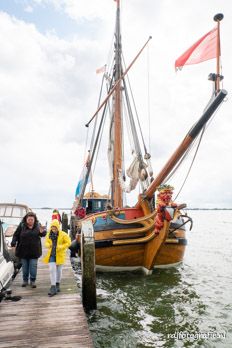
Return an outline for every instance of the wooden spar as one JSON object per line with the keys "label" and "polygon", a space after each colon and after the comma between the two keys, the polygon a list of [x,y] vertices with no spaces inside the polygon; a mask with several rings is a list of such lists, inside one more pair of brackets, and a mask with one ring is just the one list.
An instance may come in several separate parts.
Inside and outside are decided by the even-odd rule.
{"label": "wooden spar", "polygon": [[123,196],[121,186],[119,180],[119,171],[122,167],[122,124],[121,101],[121,84],[122,80],[121,79],[122,72],[121,55],[121,43],[120,20],[120,12],[119,1],[117,4],[116,27],[115,38],[116,36],[115,49],[115,77],[114,75],[115,82],[118,81],[114,93],[113,113],[114,125],[114,154],[113,171],[112,192],[113,205],[116,207],[123,207]]}
{"label": "wooden spar", "polygon": [[136,204],[136,207],[140,207],[142,198],[151,198],[159,185],[163,182],[184,154],[191,144],[211,117],[223,100],[227,94],[227,91],[221,90],[211,103],[198,121],[190,130],[184,139],[160,172],[148,188],[147,190]]}
{"label": "wooden spar", "polygon": [[144,45],[140,50],[133,60],[121,76],[120,78],[115,84],[110,91],[106,97],[100,105],[94,114],[85,126],[88,127],[89,125],[92,121],[97,115],[98,113],[106,103],[115,90],[117,86],[120,82],[127,74],[135,62],[147,45],[148,43],[152,38],[151,36],[150,36]]}
{"label": "wooden spar", "polygon": [[220,39],[220,21],[224,18],[223,14],[219,13],[214,16],[214,21],[218,22],[217,23],[217,29],[218,27],[217,34],[217,44],[216,61],[216,94],[219,92],[220,88],[220,77],[221,79],[220,72],[220,58],[221,54]]}

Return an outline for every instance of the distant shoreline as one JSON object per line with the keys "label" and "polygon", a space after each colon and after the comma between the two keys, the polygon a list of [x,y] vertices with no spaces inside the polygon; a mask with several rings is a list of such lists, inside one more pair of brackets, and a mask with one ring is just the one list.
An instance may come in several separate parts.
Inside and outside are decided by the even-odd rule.
{"label": "distant shoreline", "polygon": [[[183,209],[186,210],[232,210],[232,208],[185,208],[187,209]],[[45,207],[34,207],[31,209],[37,209],[48,210],[52,210],[55,208]],[[68,207],[70,208],[56,208],[59,210],[72,210],[72,208]]]}
{"label": "distant shoreline", "polygon": [[[46,207],[32,207],[34,208],[30,208],[33,209],[48,210],[54,210],[54,208]],[[59,210],[70,210],[73,208],[56,208]]]}
{"label": "distant shoreline", "polygon": [[221,210],[219,211],[224,210],[232,210],[232,208],[188,208],[184,210]]}

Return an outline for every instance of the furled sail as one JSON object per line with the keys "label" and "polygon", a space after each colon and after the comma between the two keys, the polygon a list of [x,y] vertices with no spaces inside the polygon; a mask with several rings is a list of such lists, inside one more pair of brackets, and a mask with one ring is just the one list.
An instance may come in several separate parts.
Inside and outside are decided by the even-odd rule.
{"label": "furled sail", "polygon": [[119,171],[119,179],[120,185],[123,191],[127,193],[128,193],[135,189],[137,185],[138,182],[140,181],[143,190],[147,188],[149,184],[148,181],[148,176],[146,168],[147,166],[138,156],[134,156],[134,158],[132,162],[126,172],[127,176],[131,179],[128,185],[126,185],[125,177],[123,174],[122,170]]}

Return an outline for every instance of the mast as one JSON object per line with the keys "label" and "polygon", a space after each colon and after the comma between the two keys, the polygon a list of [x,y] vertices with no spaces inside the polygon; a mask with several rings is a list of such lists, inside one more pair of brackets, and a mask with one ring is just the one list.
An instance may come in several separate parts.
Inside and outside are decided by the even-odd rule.
{"label": "mast", "polygon": [[114,84],[114,86],[112,86],[113,80],[111,80],[110,86],[108,94],[85,126],[88,127],[96,116],[97,116],[99,112],[103,107],[103,112],[98,131],[96,136],[96,140],[91,153],[90,159],[88,163],[87,170],[87,172],[85,176],[83,185],[79,200],[81,201],[83,198],[88,181],[94,157],[96,152],[98,141],[102,128],[106,109],[108,100],[112,96],[116,89],[118,85],[123,79],[127,74],[136,61],[143,51],[151,39],[152,37],[150,36],[143,46],[129,65],[125,70],[119,79]]}
{"label": "mast", "polygon": [[98,115],[99,111],[104,107],[103,114],[101,119],[94,146],[88,163],[87,170],[79,199],[82,200],[84,195],[85,189],[87,185],[93,161],[96,151],[98,141],[103,124],[107,103],[110,97],[113,97],[113,116],[114,130],[113,128],[114,144],[113,155],[114,159],[113,168],[113,179],[111,183],[112,203],[115,207],[123,207],[123,198],[121,186],[119,180],[119,169],[122,169],[122,110],[121,106],[122,102],[122,81],[143,51],[151,39],[153,37],[149,36],[149,37],[143,46],[129,65],[124,72],[122,71],[121,52],[121,42],[120,19],[120,0],[115,0],[117,4],[116,18],[115,39],[114,73],[108,93],[91,118],[84,126],[89,127],[94,118]]}
{"label": "mast", "polygon": [[220,37],[220,21],[224,18],[223,14],[219,13],[214,16],[214,21],[218,22],[217,23],[217,40],[216,57],[216,73],[215,90],[216,95],[219,92],[220,88],[220,82],[223,77],[220,74],[220,60],[221,54]]}
{"label": "mast", "polygon": [[121,1],[117,0],[116,24],[115,37],[115,62],[114,83],[118,82],[114,92],[113,101],[113,108],[114,130],[114,157],[113,172],[112,191],[113,205],[116,207],[123,207],[123,199],[122,190],[119,181],[119,171],[122,167],[122,118],[121,95],[121,77],[122,73],[121,56],[121,42],[120,19],[120,2]]}

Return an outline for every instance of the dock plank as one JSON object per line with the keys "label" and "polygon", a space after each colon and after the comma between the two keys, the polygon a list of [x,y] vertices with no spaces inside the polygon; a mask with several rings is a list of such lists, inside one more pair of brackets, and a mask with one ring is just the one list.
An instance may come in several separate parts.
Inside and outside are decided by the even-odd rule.
{"label": "dock plank", "polygon": [[69,257],[67,257],[66,262],[63,268],[63,274],[61,284],[61,292],[53,297],[48,297],[48,291],[50,287],[49,272],[48,265],[43,264],[40,258],[38,265],[37,288],[33,289],[29,286],[25,288],[21,287],[22,279],[21,272],[18,274],[11,287],[14,295],[23,296],[19,302],[5,301],[0,302],[0,315],[1,319],[0,332],[0,348],[93,348],[93,342],[89,330],[85,312],[83,308],[80,294],[71,265]]}

